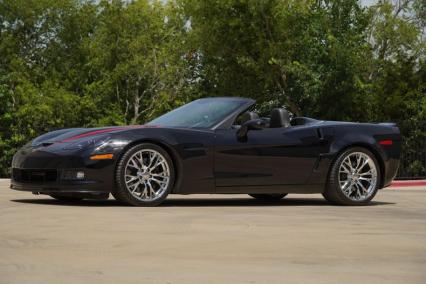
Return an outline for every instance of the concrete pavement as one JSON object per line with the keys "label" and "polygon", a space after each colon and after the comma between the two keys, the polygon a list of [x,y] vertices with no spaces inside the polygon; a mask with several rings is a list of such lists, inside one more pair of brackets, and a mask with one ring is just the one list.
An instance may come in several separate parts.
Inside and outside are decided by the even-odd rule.
{"label": "concrete pavement", "polygon": [[171,196],[163,206],[154,208],[138,208],[122,206],[111,199],[106,201],[86,201],[75,203],[63,203],[47,197],[9,190],[7,180],[0,180],[0,284],[118,283],[339,283],[426,283],[426,187],[391,189],[380,191],[371,206],[361,207],[342,207],[329,205],[318,195],[290,195],[279,203],[269,204],[259,202],[245,195],[215,195]]}

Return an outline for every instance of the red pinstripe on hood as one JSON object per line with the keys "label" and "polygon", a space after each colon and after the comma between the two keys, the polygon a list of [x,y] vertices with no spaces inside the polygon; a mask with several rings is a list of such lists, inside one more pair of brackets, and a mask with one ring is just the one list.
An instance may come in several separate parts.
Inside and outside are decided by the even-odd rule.
{"label": "red pinstripe on hood", "polygon": [[61,141],[62,142],[68,142],[87,137],[99,135],[100,134],[112,132],[124,130],[135,128],[154,128],[159,126],[149,125],[131,125],[129,126],[125,126],[113,127],[91,131],[90,131],[73,136],[72,136]]}

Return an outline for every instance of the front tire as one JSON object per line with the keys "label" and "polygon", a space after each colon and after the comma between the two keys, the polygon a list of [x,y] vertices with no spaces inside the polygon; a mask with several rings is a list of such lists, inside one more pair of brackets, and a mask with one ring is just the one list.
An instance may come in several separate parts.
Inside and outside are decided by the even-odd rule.
{"label": "front tire", "polygon": [[131,148],[121,157],[116,170],[116,187],[112,193],[117,200],[133,206],[156,206],[163,202],[173,187],[175,176],[175,170],[171,159],[169,155],[164,149],[157,145],[149,143],[142,143]]}
{"label": "front tire", "polygon": [[379,189],[381,174],[379,165],[374,155],[367,149],[360,147],[353,147],[340,154],[332,166],[329,175],[328,181],[325,192],[323,194],[325,199],[332,203],[340,205],[367,205],[374,197]]}
{"label": "front tire", "polygon": [[250,194],[248,195],[256,199],[264,201],[278,201],[285,197],[288,194]]}

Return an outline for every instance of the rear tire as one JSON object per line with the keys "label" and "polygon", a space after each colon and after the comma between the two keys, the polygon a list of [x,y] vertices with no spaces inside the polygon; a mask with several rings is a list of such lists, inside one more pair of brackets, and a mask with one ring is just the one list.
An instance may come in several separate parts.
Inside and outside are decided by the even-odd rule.
{"label": "rear tire", "polygon": [[123,155],[118,163],[116,171],[116,186],[112,193],[115,199],[124,203],[135,206],[156,206],[164,201],[174,185],[175,173],[173,163],[168,153],[160,146],[150,143],[142,143],[131,148]]}
{"label": "rear tire", "polygon": [[381,183],[381,174],[379,165],[374,155],[367,149],[360,147],[353,147],[340,154],[334,162],[330,171],[327,185],[323,195],[326,200],[332,203],[340,205],[353,205],[351,206],[367,205],[373,199],[377,192]]}
{"label": "rear tire", "polygon": [[256,199],[266,201],[278,201],[285,197],[288,194],[287,193],[283,194],[250,194],[248,195]]}

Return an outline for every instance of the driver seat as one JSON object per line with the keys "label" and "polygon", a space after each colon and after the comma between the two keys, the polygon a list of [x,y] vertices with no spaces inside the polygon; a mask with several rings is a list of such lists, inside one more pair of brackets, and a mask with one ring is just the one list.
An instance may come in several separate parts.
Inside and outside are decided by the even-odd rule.
{"label": "driver seat", "polygon": [[246,112],[240,116],[239,123],[241,125],[246,122],[250,120],[257,119],[259,118],[259,115],[257,113],[249,111]]}
{"label": "driver seat", "polygon": [[271,111],[270,126],[268,127],[272,128],[289,127],[290,125],[290,118],[289,113],[286,109],[282,108],[276,108]]}

